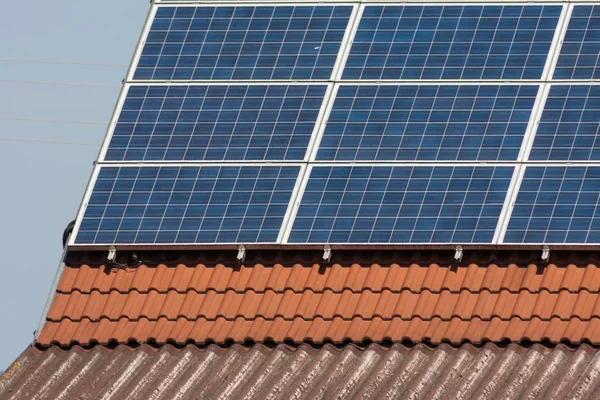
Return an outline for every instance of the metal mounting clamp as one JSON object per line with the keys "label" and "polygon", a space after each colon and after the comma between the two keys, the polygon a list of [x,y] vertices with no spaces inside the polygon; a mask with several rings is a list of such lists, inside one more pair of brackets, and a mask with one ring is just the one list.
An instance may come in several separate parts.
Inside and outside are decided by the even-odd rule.
{"label": "metal mounting clamp", "polygon": [[246,255],[246,251],[245,246],[241,245],[238,248],[237,258],[238,262],[243,262],[245,259]]}
{"label": "metal mounting clamp", "polygon": [[329,246],[325,246],[324,248],[323,257],[322,257],[325,262],[329,263],[331,260],[332,254],[331,249]]}
{"label": "metal mounting clamp", "polygon": [[107,256],[107,260],[111,263],[115,263],[116,261],[116,249],[113,245],[109,248],[109,252]]}
{"label": "metal mounting clamp", "polygon": [[462,261],[463,257],[463,250],[462,246],[456,246],[455,251],[454,258],[453,256],[454,262],[460,263]]}
{"label": "metal mounting clamp", "polygon": [[542,250],[541,259],[542,262],[546,262],[546,264],[549,260],[550,254],[550,250],[548,246],[543,246]]}

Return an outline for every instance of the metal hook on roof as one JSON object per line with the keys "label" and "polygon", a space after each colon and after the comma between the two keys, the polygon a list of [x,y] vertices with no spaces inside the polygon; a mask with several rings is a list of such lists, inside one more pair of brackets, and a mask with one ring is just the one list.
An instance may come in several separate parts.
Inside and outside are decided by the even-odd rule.
{"label": "metal hook on roof", "polygon": [[548,246],[543,246],[542,250],[541,261],[545,263],[547,263],[549,260],[550,254],[550,250]]}
{"label": "metal hook on roof", "polygon": [[107,261],[112,264],[116,263],[116,249],[114,246],[110,246],[108,255],[107,256]]}
{"label": "metal hook on roof", "polygon": [[458,263],[462,262],[463,256],[463,250],[462,246],[456,246],[455,251],[454,258],[454,262]]}
{"label": "metal hook on roof", "polygon": [[330,246],[324,246],[323,260],[327,263],[329,263],[331,260],[332,254]]}
{"label": "metal hook on roof", "polygon": [[237,260],[237,261],[241,263],[242,262],[245,260],[246,255],[246,251],[245,246],[241,245],[238,247]]}

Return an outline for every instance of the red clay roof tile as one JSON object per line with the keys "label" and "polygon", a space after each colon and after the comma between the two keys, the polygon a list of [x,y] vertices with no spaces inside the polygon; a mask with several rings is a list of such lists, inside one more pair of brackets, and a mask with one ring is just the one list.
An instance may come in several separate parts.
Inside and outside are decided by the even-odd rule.
{"label": "red clay roof tile", "polygon": [[461,266],[435,261],[418,264],[416,252],[411,259],[400,257],[392,262],[384,262],[386,257],[371,257],[380,261],[364,264],[355,259],[327,266],[311,261],[250,262],[240,266],[222,261],[204,264],[181,260],[175,263],[143,264],[137,268],[111,269],[101,265],[69,263],[58,285],[56,297],[47,315],[47,322],[37,342],[42,345],[57,343],[61,345],[118,342],[206,342],[283,340],[321,342],[326,341],[403,340],[459,343],[463,342],[540,340],[600,343],[600,273],[595,263],[574,261],[541,266],[528,262],[495,262],[467,261]]}
{"label": "red clay roof tile", "polygon": [[[75,268],[67,268],[58,287],[58,292],[70,292],[76,290],[83,292],[97,290],[104,293],[113,290],[124,292],[135,290],[143,292],[153,289],[160,291],[173,290],[180,292],[195,290],[200,292],[212,289],[219,291],[231,290],[242,291],[250,289],[260,292],[267,290],[282,291],[288,288],[300,293],[307,288],[317,291],[328,289],[339,292],[345,289],[360,291],[367,289],[377,292],[387,289],[394,291],[405,289],[415,291],[426,289],[436,292],[446,289],[456,293],[465,290],[476,292],[486,289],[496,293],[503,288],[515,293],[524,290],[535,292],[545,289],[555,292],[564,288],[572,292],[585,288],[592,292],[600,292],[600,273],[597,266],[569,267],[581,278],[565,279],[565,269],[550,265],[544,268],[540,273],[535,265],[499,267],[494,264],[482,266],[473,265],[452,269],[448,266],[419,267],[414,264],[408,267],[395,264],[383,267],[374,264],[375,273],[369,273],[371,267],[352,268],[335,265],[321,271],[318,264],[303,266],[299,264],[289,267],[278,264],[266,267],[262,266],[260,276],[249,280],[252,267],[242,267],[237,271],[221,264],[211,267],[200,265],[169,267],[161,264],[151,269],[143,265],[135,269],[107,269],[103,266],[92,268],[85,265]],[[164,277],[163,281],[156,277]]]}
{"label": "red clay roof tile", "polygon": [[566,340],[573,342],[588,341],[596,344],[600,343],[599,320],[597,316],[586,322],[576,318],[566,321],[555,318],[546,321],[534,316],[529,322],[514,318],[508,321],[495,318],[486,321],[476,318],[466,321],[456,317],[446,322],[437,317],[426,321],[416,318],[407,321],[396,317],[390,320],[384,320],[379,317],[367,321],[358,317],[348,320],[339,317],[329,320],[318,317],[308,321],[300,317],[289,320],[280,317],[270,320],[259,317],[251,321],[240,317],[232,320],[219,317],[211,321],[203,318],[192,321],[186,319],[170,320],[163,318],[151,321],[145,318],[135,321],[123,318],[114,322],[104,318],[98,322],[86,320],[75,322],[65,319],[58,322],[47,322],[37,342],[43,345],[54,343],[65,345],[77,343],[81,344],[138,341],[174,342],[180,344],[192,341],[199,343],[254,340],[259,342],[268,340],[301,342],[308,341],[319,343],[326,341],[342,342],[346,340],[361,342],[365,340],[380,341],[388,339],[399,341],[407,339],[417,342],[426,340],[436,343],[447,341],[457,344],[467,341],[475,343],[506,340],[515,341],[527,340],[536,341],[548,340],[555,342]]}
{"label": "red clay roof tile", "polygon": [[582,279],[581,285],[581,289],[586,289],[592,292],[597,292],[600,288],[600,271],[595,264],[588,264],[585,269]]}

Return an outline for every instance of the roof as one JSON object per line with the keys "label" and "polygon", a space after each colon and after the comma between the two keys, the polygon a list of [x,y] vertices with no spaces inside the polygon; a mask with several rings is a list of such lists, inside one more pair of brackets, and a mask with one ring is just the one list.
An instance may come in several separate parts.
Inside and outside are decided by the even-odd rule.
{"label": "roof", "polygon": [[87,349],[77,346],[65,351],[55,347],[45,350],[29,347],[0,380],[0,399],[39,398],[65,399],[78,398],[177,399],[198,398],[323,399],[348,398],[430,398],[469,399],[493,397],[507,399],[542,398],[590,399],[600,390],[600,352],[584,344],[574,349],[562,345],[551,348],[536,344],[527,348],[516,344],[501,348],[491,343],[479,348],[468,344],[456,348],[445,344],[433,349],[421,344],[413,347],[397,344],[390,346],[369,345],[363,348],[348,344],[339,349],[330,344],[316,348],[306,345],[297,347],[256,345],[249,347],[234,345],[228,348],[212,345],[202,348],[191,344],[179,348],[168,345],[156,348],[146,345],[135,347],[120,344],[113,348],[98,346]]}
{"label": "roof", "polygon": [[149,253],[140,255],[146,262],[138,267],[126,269],[108,268],[101,263],[105,254],[74,253],[67,262],[45,325],[37,341],[42,346],[57,344],[61,346],[120,343],[195,344],[241,342],[328,342],[403,341],[458,344],[463,343],[543,341],[600,344],[600,272],[596,263],[599,254],[590,252],[552,252],[552,264],[540,265],[538,252],[501,252],[479,251],[467,252],[462,263],[454,266],[451,252],[411,251],[335,251],[333,263],[325,265],[317,251],[251,251],[243,265],[237,263],[234,252],[207,251],[174,255],[170,253]]}

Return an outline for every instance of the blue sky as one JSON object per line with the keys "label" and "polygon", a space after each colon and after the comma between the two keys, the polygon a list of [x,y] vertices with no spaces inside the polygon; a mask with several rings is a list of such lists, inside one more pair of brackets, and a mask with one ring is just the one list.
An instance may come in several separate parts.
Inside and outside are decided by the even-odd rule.
{"label": "blue sky", "polygon": [[[31,343],[53,279],[62,250],[61,238],[64,228],[75,216],[106,129],[106,125],[16,121],[7,118],[70,120],[106,123],[110,118],[124,77],[149,7],[148,0],[105,0],[101,1],[59,0],[50,1],[32,0],[4,3],[0,19],[0,139],[7,138],[93,143],[98,145],[49,144],[0,140],[0,227],[0,274],[0,371],[4,369]],[[12,62],[8,59],[110,64],[120,65],[115,67]],[[6,81],[26,81],[80,83],[111,86],[105,87],[65,86],[10,82]]]}

